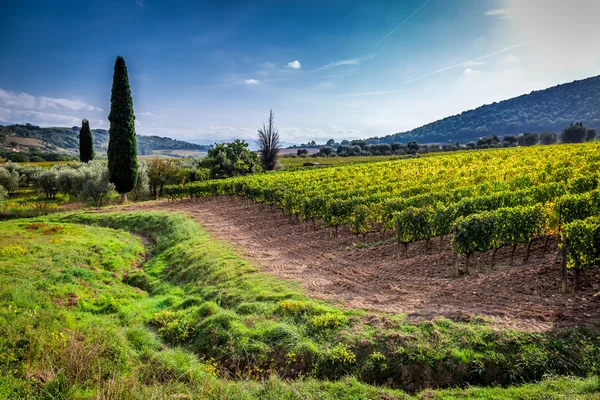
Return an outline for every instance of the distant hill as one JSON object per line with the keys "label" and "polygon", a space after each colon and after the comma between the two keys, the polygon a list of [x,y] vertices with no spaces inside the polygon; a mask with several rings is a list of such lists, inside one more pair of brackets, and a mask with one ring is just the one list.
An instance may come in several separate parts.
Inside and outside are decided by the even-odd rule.
{"label": "distant hill", "polygon": [[502,135],[529,132],[541,133],[547,131],[560,133],[562,129],[577,121],[583,122],[586,127],[600,129],[600,76],[585,79],[560,85],[503,101],[490,104],[433,122],[410,131],[397,133],[383,137],[376,137],[368,139],[370,143],[384,143],[417,141],[421,143],[443,143],[459,141],[465,143],[490,134]]}
{"label": "distant hill", "polygon": [[[29,124],[17,125],[0,126],[0,148],[7,148],[26,149],[30,147],[37,147],[42,151],[72,154],[78,154],[79,148],[79,127],[40,127]],[[137,135],[138,155],[150,155],[155,154],[179,156],[197,155],[208,150],[209,146],[182,141],[165,137]],[[95,151],[99,154],[106,154],[109,136],[107,130],[99,129],[93,129]]]}

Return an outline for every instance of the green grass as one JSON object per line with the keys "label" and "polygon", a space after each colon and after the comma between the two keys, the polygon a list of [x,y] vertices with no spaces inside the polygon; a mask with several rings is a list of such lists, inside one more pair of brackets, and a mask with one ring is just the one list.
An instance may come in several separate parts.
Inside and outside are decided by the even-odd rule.
{"label": "green grass", "polygon": [[[416,394],[420,398],[554,398],[596,398],[599,386],[595,378],[544,378],[547,373],[583,376],[597,372],[598,335],[587,332],[567,332],[542,335],[511,331],[497,332],[480,319],[465,324],[442,319],[416,324],[407,323],[402,316],[375,315],[361,311],[347,311],[304,297],[296,286],[263,275],[224,244],[212,240],[195,222],[180,214],[156,213],[131,213],[90,214],[78,213],[0,223],[0,370],[0,398],[196,398],[223,399],[284,398],[325,399],[410,398],[406,393],[368,384],[384,384],[413,391],[426,387],[500,383],[505,384],[544,379],[541,383],[506,388],[496,387],[437,390]],[[141,241],[127,231],[152,238],[152,257],[146,262]]]}

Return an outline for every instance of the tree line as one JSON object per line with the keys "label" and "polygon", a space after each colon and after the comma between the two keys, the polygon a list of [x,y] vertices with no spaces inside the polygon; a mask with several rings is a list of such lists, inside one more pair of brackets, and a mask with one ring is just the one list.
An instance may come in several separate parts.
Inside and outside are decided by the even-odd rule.
{"label": "tree line", "polygon": [[299,148],[294,156],[301,157],[324,157],[373,156],[406,155],[424,154],[434,152],[449,152],[453,151],[495,148],[504,148],[520,146],[547,145],[559,143],[580,143],[595,140],[597,136],[596,129],[585,127],[582,122],[577,122],[562,130],[559,135],[553,132],[544,132],[540,134],[533,132],[526,132],[518,135],[508,134],[501,137],[495,134],[485,136],[475,141],[469,142],[463,145],[459,142],[444,144],[420,144],[416,141],[405,143],[400,142],[372,144],[367,140],[343,140],[340,144],[336,143],[332,139],[327,143],[332,144],[321,147],[319,151],[310,155],[306,148]]}

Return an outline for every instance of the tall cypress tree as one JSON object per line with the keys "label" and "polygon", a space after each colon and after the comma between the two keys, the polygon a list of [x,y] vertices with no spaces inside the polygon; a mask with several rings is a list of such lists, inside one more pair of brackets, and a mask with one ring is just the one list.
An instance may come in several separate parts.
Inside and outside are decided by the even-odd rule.
{"label": "tall cypress tree", "polygon": [[138,177],[138,170],[134,111],[126,64],[122,57],[118,56],[115,63],[111,96],[111,106],[108,118],[110,122],[108,153],[108,167],[110,175],[110,180],[121,195],[122,202],[127,202],[127,194],[135,187]]}
{"label": "tall cypress tree", "polygon": [[80,161],[86,163],[94,159],[93,137],[90,128],[88,120],[84,119],[82,121],[82,125],[79,136]]}

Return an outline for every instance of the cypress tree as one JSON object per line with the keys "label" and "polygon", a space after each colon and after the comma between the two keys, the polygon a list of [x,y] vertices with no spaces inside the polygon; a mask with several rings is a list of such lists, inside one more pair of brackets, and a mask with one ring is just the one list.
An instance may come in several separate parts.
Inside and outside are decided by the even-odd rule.
{"label": "cypress tree", "polygon": [[82,125],[79,136],[80,161],[86,163],[94,159],[93,137],[90,128],[88,120],[84,119],[82,121]]}
{"label": "cypress tree", "polygon": [[118,56],[115,63],[111,96],[111,105],[108,119],[110,120],[108,154],[108,167],[110,175],[110,180],[121,195],[122,202],[127,202],[127,194],[135,187],[138,177],[138,170],[134,111],[126,64],[122,57]]}

